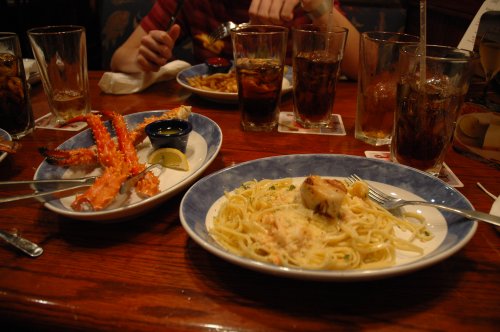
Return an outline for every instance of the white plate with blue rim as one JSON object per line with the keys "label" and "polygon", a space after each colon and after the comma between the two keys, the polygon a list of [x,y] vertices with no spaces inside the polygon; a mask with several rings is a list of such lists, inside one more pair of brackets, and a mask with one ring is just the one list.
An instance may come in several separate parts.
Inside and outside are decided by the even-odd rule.
{"label": "white plate with blue rim", "polygon": [[[118,200],[107,208],[101,211],[76,211],[71,208],[71,204],[76,196],[72,195],[61,199],[52,197],[43,199],[45,207],[61,215],[75,219],[105,222],[113,222],[125,220],[139,215],[151,209],[185,189],[196,180],[213,161],[219,152],[222,142],[222,133],[219,126],[212,120],[200,114],[192,113],[188,119],[194,127],[189,137],[186,151],[186,155],[190,166],[189,171],[184,171],[169,169],[155,170],[160,180],[160,192],[154,196],[144,199],[139,198],[135,193],[129,194],[124,200]],[[46,179],[75,178],[100,174],[102,170],[98,167],[82,167],[74,166],[67,168],[50,164],[46,160],[39,165],[34,177],[35,180]],[[88,147],[95,144],[89,128],[62,143],[58,148],[65,150]],[[131,114],[125,116],[128,128],[132,129],[148,117],[161,115],[164,111],[158,110]],[[146,163],[148,156],[153,149],[147,137],[143,142],[136,147],[140,163]],[[108,121],[106,124],[109,130],[110,126]]]}
{"label": "white plate with blue rim", "polygon": [[[188,82],[188,78],[196,76],[207,75],[209,71],[207,64],[198,64],[183,70],[177,74],[177,82],[182,86],[191,92],[211,101],[226,103],[238,103],[238,93],[234,93],[211,91],[193,87]],[[293,90],[293,72],[291,66],[285,66],[284,75],[282,86],[282,95]]]}
{"label": "white plate with blue rim", "polygon": [[[12,141],[12,138],[8,132],[0,128],[0,136],[3,140],[8,141]],[[0,152],[0,162],[4,159],[6,158],[7,154],[6,152]]]}
{"label": "white plate with blue rim", "polygon": [[438,179],[418,170],[394,163],[357,156],[322,154],[304,154],[272,157],[250,161],[218,171],[196,182],[185,194],[180,204],[180,217],[182,225],[192,239],[202,247],[218,257],[245,268],[277,276],[308,280],[331,281],[360,281],[392,277],[416,271],[437,263],[451,256],[464,247],[473,236],[477,227],[477,221],[472,221],[457,215],[427,207],[404,207],[408,211],[420,213],[424,216],[427,226],[434,235],[434,239],[422,244],[424,255],[408,255],[398,252],[395,265],[386,268],[363,270],[312,270],[279,266],[239,256],[228,251],[217,243],[208,232],[208,228],[224,193],[236,189],[245,181],[254,180],[288,178],[299,178],[314,174],[327,177],[344,178],[354,173],[358,175],[374,186],[397,197],[405,199],[422,199],[460,208],[473,209],[469,201],[457,190]]}

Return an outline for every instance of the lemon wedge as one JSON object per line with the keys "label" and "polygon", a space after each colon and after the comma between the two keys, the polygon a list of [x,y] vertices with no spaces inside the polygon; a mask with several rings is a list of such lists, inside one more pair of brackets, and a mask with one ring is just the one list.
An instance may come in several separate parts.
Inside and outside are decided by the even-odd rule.
{"label": "lemon wedge", "polygon": [[189,170],[189,164],[186,155],[177,149],[171,148],[161,148],[156,150],[149,156],[148,161],[151,165],[156,163],[160,164],[165,167],[178,170],[187,171]]}

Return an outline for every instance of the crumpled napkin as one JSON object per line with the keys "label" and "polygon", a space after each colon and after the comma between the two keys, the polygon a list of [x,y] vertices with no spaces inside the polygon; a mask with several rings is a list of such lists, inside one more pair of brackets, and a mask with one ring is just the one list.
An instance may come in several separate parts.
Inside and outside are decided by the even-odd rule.
{"label": "crumpled napkin", "polygon": [[103,92],[111,94],[130,94],[140,92],[155,83],[175,78],[180,71],[191,66],[189,63],[179,60],[175,60],[168,63],[161,67],[158,72],[153,72],[130,74],[111,72],[105,72],[99,81],[98,85]]}
{"label": "crumpled napkin", "polygon": [[29,59],[25,58],[24,60],[23,58],[23,64],[27,81],[31,84],[38,82],[40,80],[40,76],[39,69],[37,63],[35,59]]}

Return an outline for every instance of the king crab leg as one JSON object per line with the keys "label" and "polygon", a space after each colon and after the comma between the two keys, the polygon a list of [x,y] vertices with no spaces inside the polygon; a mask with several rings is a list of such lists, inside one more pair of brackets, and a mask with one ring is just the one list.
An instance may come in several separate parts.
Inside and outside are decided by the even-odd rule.
{"label": "king crab leg", "polygon": [[122,153],[118,150],[116,145],[100,118],[100,117],[94,114],[87,114],[89,115],[79,116],[69,121],[71,122],[86,121],[92,131],[96,145],[98,160],[104,168],[102,176],[98,177],[95,183],[82,194],[78,195],[72,204],[72,208],[79,211],[86,210],[101,210],[108,206],[115,198],[119,191],[121,185],[130,174],[129,166],[125,161]]}
{"label": "king crab leg", "polygon": [[[59,149],[52,150],[45,148],[40,148],[39,151],[46,159],[48,163],[61,166],[86,165],[94,165],[98,163],[97,152],[95,147],[90,147],[88,148],[84,148],[72,150],[57,150]],[[187,106],[181,106],[158,116],[154,116],[147,118],[132,131],[130,133],[130,138],[134,147],[144,140],[146,136],[144,128],[148,124],[154,121],[162,119],[169,119],[174,118],[187,119],[191,112],[191,107]]]}

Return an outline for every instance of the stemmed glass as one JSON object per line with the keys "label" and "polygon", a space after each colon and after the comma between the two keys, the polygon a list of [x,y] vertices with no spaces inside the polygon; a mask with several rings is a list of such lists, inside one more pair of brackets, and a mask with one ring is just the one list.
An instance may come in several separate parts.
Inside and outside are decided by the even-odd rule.
{"label": "stemmed glass", "polygon": [[485,76],[485,86],[483,92],[483,99],[486,105],[488,105],[488,90],[492,80],[495,76],[500,70],[500,31],[486,31],[483,35],[480,41],[479,46],[479,51],[481,64],[483,68]]}

